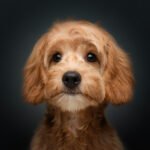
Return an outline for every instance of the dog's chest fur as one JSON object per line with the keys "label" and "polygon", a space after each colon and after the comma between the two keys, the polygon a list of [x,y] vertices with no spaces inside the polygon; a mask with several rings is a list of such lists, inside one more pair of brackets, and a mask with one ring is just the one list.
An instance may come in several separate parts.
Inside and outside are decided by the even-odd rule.
{"label": "dog's chest fur", "polygon": [[103,111],[99,111],[102,109],[89,108],[85,110],[84,111],[71,113],[72,112],[63,112],[63,114],[60,110],[56,109],[48,109],[48,113],[46,115],[44,122],[37,132],[32,142],[31,149],[34,150],[106,150],[106,148],[109,150],[122,150],[122,146],[116,134],[107,124],[105,119],[103,115]]}

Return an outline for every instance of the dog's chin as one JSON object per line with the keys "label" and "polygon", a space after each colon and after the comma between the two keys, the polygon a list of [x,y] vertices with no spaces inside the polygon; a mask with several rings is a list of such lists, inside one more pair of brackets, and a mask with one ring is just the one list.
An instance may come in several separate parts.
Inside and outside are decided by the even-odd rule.
{"label": "dog's chin", "polygon": [[93,99],[89,97],[91,96],[88,96],[80,92],[70,91],[64,91],[60,93],[51,98],[50,103],[58,107],[63,111],[68,111],[73,112],[82,110],[90,106],[97,106],[98,104],[95,100],[91,100]]}

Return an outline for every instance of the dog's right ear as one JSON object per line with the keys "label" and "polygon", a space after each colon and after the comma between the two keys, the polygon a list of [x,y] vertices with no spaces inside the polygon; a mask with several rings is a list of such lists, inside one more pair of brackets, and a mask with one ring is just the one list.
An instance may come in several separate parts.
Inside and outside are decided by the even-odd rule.
{"label": "dog's right ear", "polygon": [[44,75],[43,60],[45,49],[47,42],[47,34],[44,34],[38,41],[35,45],[31,54],[28,59],[26,64],[24,68],[24,75],[23,92],[24,96],[26,101],[30,103],[36,104],[41,102],[43,101],[43,97],[44,81]]}

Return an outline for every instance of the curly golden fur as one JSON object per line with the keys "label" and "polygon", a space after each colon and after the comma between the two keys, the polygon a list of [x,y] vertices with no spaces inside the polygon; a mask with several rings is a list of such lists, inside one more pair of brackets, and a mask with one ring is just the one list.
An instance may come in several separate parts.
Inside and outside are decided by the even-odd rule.
{"label": "curly golden fur", "polygon": [[[103,114],[104,110],[108,103],[117,104],[122,104],[127,102],[132,98],[134,81],[132,71],[131,64],[128,56],[118,45],[111,35],[101,27],[95,24],[85,21],[66,21],[62,22],[58,22],[53,25],[48,32],[43,35],[35,45],[24,69],[24,94],[26,99],[29,103],[38,104],[43,102],[47,103],[48,109],[45,118],[36,133],[31,144],[31,150],[122,150],[123,147],[116,133],[107,123]],[[73,93],[69,93],[69,91],[63,83],[62,78],[67,71],[77,71],[81,76],[81,82],[76,89],[73,90]],[[87,60],[87,56],[91,52],[96,58],[95,62],[90,62]],[[61,54],[61,60],[57,62],[53,60],[54,55],[58,53]]]}

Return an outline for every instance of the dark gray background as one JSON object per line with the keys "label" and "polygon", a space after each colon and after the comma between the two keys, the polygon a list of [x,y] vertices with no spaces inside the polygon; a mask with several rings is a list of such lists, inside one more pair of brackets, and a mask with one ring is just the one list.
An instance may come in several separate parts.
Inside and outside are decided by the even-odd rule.
{"label": "dark gray background", "polygon": [[64,19],[72,17],[78,19],[86,19],[94,22],[98,21],[116,38],[118,42],[131,56],[133,63],[134,71],[136,80],[136,84],[134,100],[129,104],[117,107],[111,106],[107,109],[107,117],[112,125],[117,130],[119,135],[128,150],[137,150],[148,149],[150,144],[150,129],[149,131],[150,125],[150,96],[149,85],[150,83],[149,78],[150,70],[149,72],[150,40],[150,29],[150,5],[148,1],[138,0],[111,1],[107,0],[103,1],[99,0],[86,1],[57,1],[59,0],[51,1],[32,1],[34,0],[27,1],[7,0],[5,1],[0,1],[0,28],[1,30],[0,34],[1,39],[0,43],[1,59],[1,92],[2,90],[0,101],[0,149],[9,150],[7,149],[22,150],[27,150],[32,136],[44,113],[45,108],[44,104],[36,107],[25,103],[23,100],[21,89],[22,89],[22,70],[26,60],[30,53],[34,44],[40,36],[42,34],[47,31],[52,22],[60,19]]}

